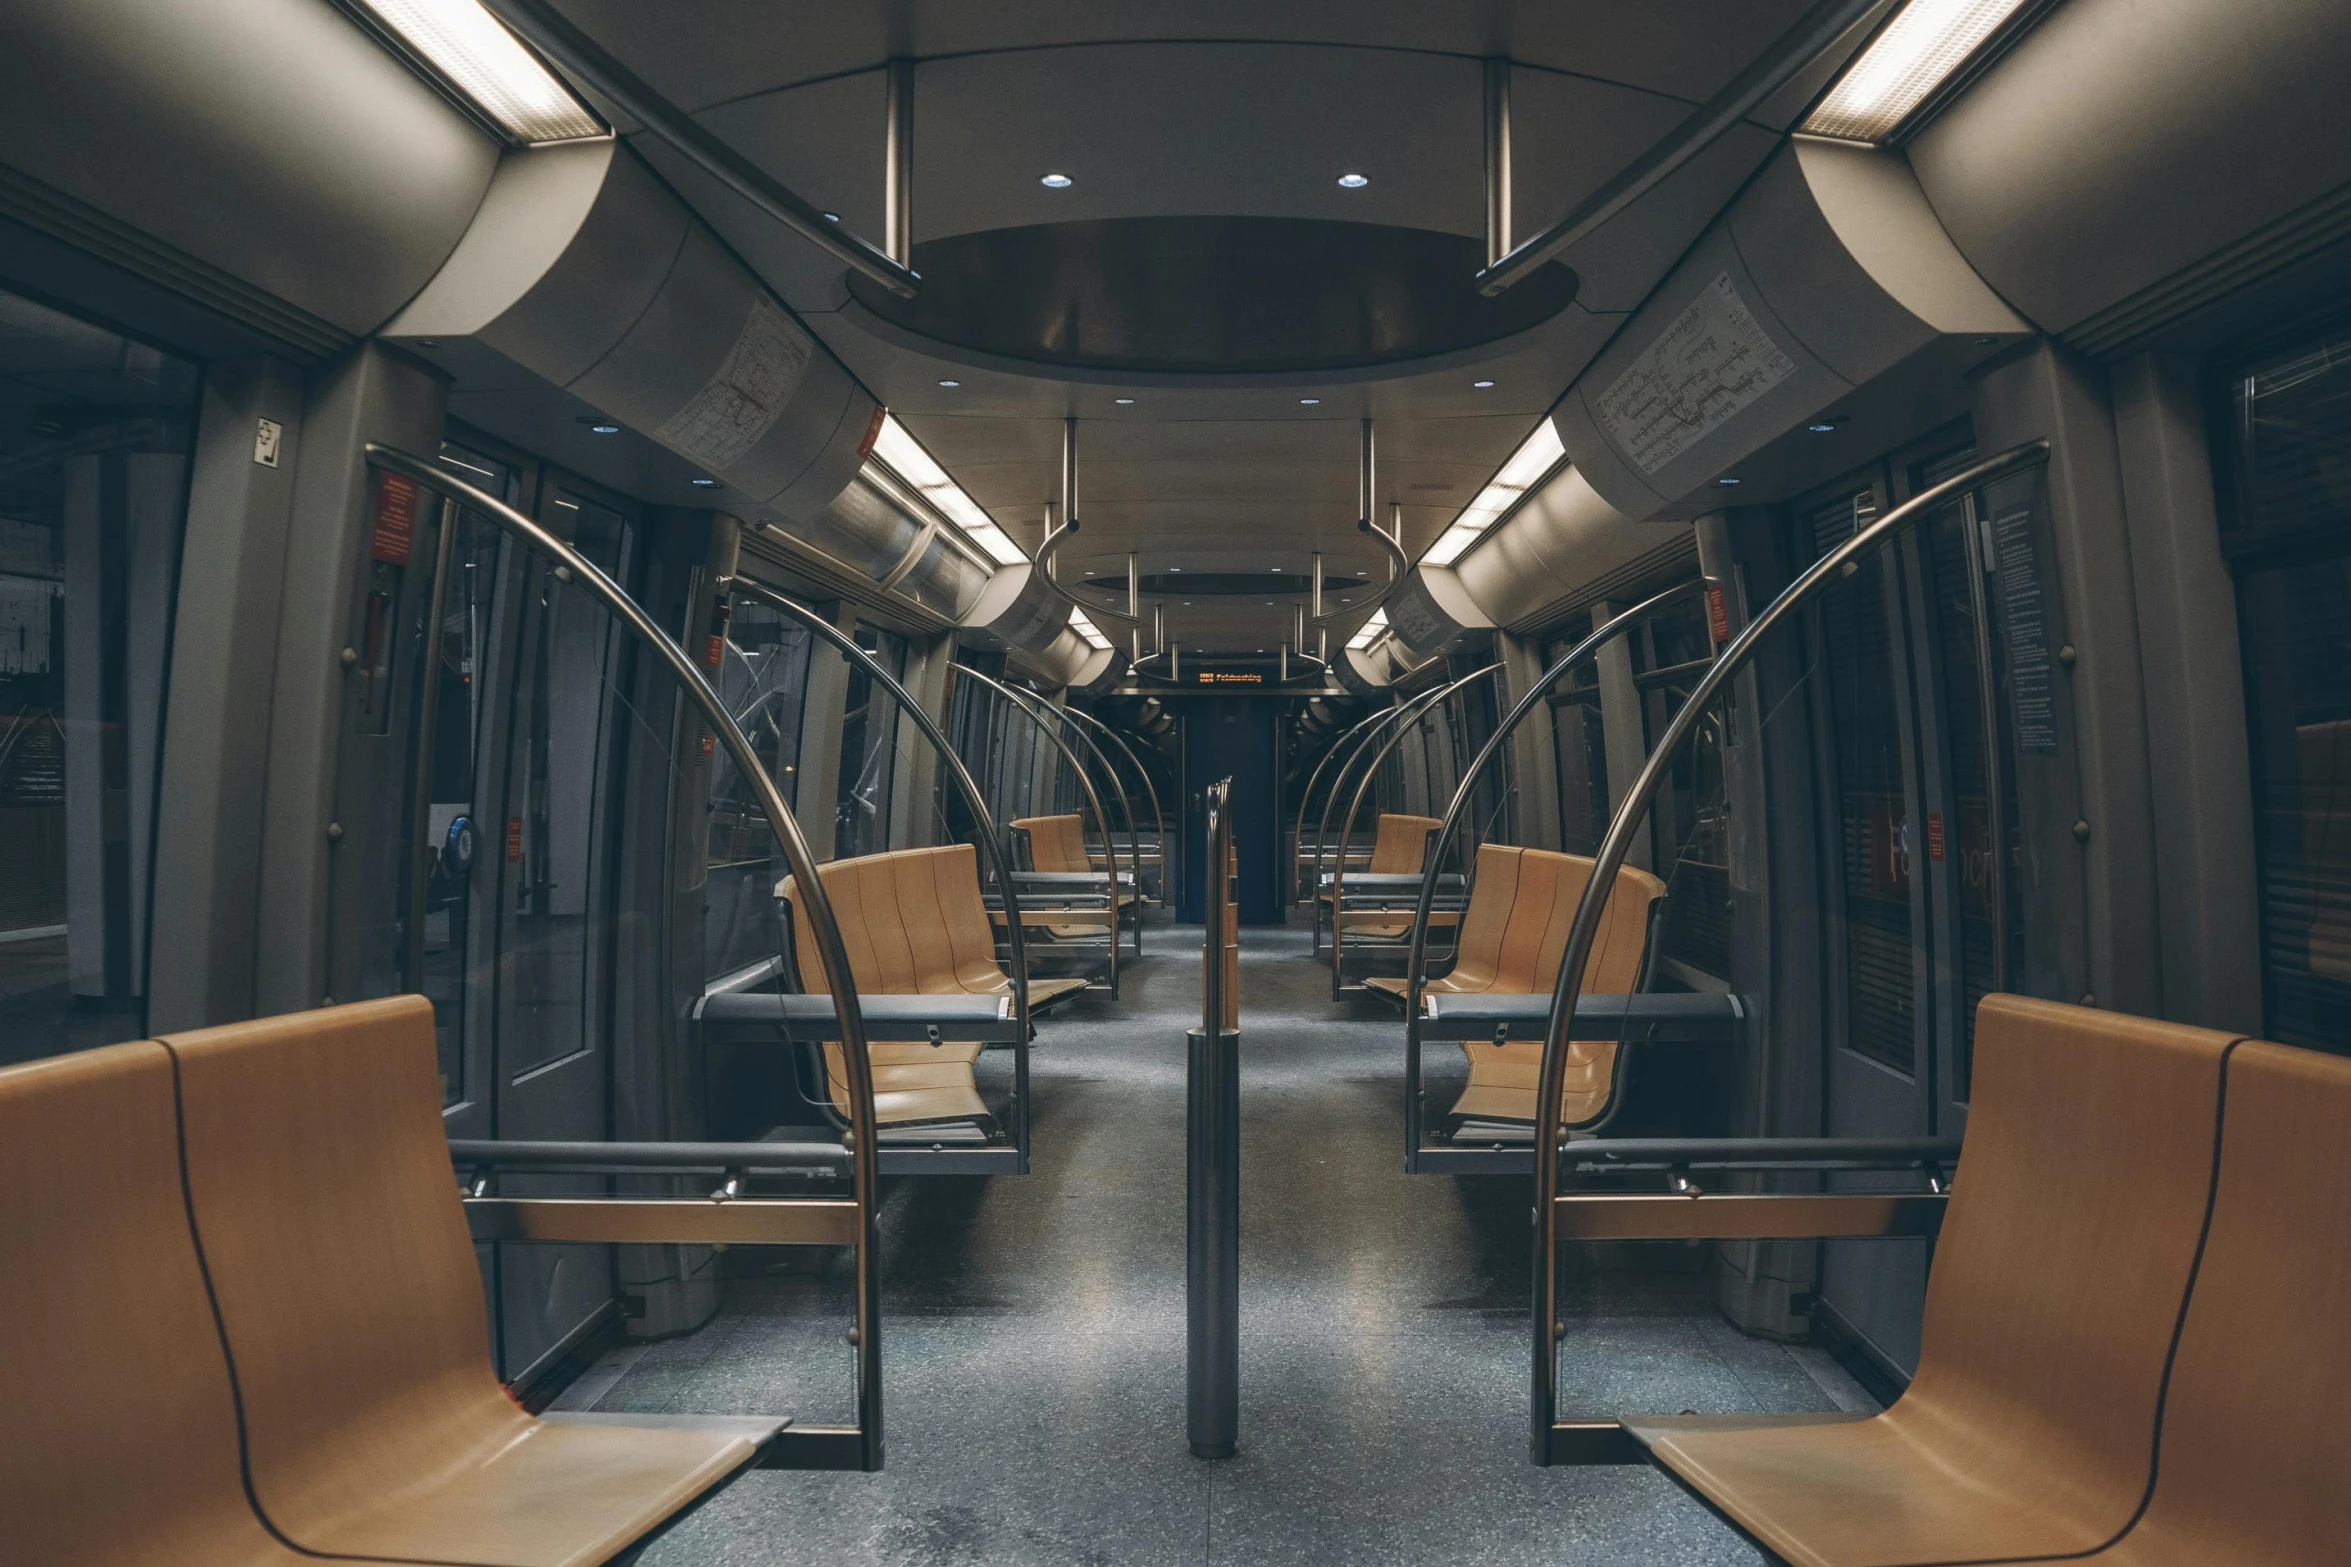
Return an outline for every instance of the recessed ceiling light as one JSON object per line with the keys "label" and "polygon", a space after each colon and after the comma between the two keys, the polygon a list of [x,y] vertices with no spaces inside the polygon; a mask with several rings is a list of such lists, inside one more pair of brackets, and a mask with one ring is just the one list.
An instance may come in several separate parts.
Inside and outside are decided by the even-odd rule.
{"label": "recessed ceiling light", "polygon": [[839,213],[831,212],[824,212],[820,215],[827,221],[837,223],[841,221]]}
{"label": "recessed ceiling light", "polygon": [[1351,189],[1359,189],[1368,185],[1368,177],[1359,173],[1350,172],[1339,176],[1337,182],[1341,187]]}
{"label": "recessed ceiling light", "polygon": [[1494,387],[1495,381],[1488,379],[1483,379],[1472,382],[1474,389],[1490,389]]}
{"label": "recessed ceiling light", "polygon": [[949,378],[940,378],[937,383],[941,388],[958,388],[961,384],[960,380]]}
{"label": "recessed ceiling light", "polygon": [[719,482],[713,478],[705,477],[696,477],[689,482],[698,487],[714,487]]}
{"label": "recessed ceiling light", "polygon": [[621,428],[619,424],[595,417],[583,417],[578,421],[584,425],[593,433],[599,435],[608,435],[620,433]]}
{"label": "recessed ceiling light", "polygon": [[1716,481],[1718,486],[1727,487],[1733,487],[1739,485],[1742,481],[1738,477],[1718,477]]}
{"label": "recessed ceiling light", "polygon": [[1835,421],[1822,420],[1809,423],[1807,429],[1814,433],[1831,433],[1839,427]]}
{"label": "recessed ceiling light", "polygon": [[1314,397],[1307,397],[1299,399],[1302,406],[1319,406],[1321,399]]}
{"label": "recessed ceiling light", "polygon": [[1179,566],[1172,566],[1168,569],[1172,572],[1180,572],[1184,569]]}
{"label": "recessed ceiling light", "polygon": [[1131,397],[1119,397],[1114,399],[1114,402],[1119,405],[1130,405],[1134,403],[1135,399]]}
{"label": "recessed ceiling light", "polygon": [[1061,189],[1068,188],[1073,183],[1071,177],[1062,173],[1055,172],[1048,173],[1041,177],[1041,184],[1048,188],[1055,189]]}

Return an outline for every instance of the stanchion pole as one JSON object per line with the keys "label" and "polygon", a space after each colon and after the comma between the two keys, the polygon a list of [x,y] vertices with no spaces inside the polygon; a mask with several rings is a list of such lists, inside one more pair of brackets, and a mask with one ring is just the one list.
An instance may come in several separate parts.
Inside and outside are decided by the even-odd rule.
{"label": "stanchion pole", "polygon": [[1188,1383],[1187,1424],[1191,1453],[1202,1460],[1230,1458],[1237,1448],[1239,1260],[1238,920],[1231,887],[1235,867],[1230,808],[1230,778],[1212,784],[1206,794],[1206,914],[1203,947],[1203,1025],[1188,1032],[1187,1225]]}

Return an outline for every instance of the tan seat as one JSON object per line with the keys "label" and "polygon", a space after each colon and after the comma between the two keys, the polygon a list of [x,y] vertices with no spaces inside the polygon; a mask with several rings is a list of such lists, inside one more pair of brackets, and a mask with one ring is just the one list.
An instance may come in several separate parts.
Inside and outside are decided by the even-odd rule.
{"label": "tan seat", "polygon": [[186,1214],[171,1058],[161,1045],[142,1041],[0,1070],[0,1306],[11,1342],[0,1368],[0,1554],[15,1567],[291,1567],[309,1560],[271,1536],[250,1508],[240,1470],[236,1400]]}
{"label": "tan seat", "polygon": [[2087,1559],[2099,1567],[2202,1567],[2239,1562],[2275,1567],[2332,1567],[2351,1553],[2351,1447],[2343,1436],[2343,1410],[2351,1405],[2351,1270],[2344,1265],[2343,1238],[2351,1232],[2351,1161],[2345,1160],[2345,1130],[2351,1127],[2351,1060],[2258,1041],[2233,1050],[2226,1067],[2225,1118],[2209,1229],[2163,1400],[2155,1482],[2144,1513],[2119,1542]]}
{"label": "tan seat", "polygon": [[754,1442],[737,1433],[533,1419],[510,1402],[491,1369],[480,1275],[451,1171],[443,1128],[430,1004],[405,996],[167,1037],[179,1079],[188,1206],[214,1295],[242,1411],[250,1495],[275,1532],[303,1552],[509,1567],[552,1567],[606,1561],[756,1457]]}
{"label": "tan seat", "polygon": [[[2167,1357],[2186,1295],[2210,1196],[2222,1064],[2234,1040],[2228,1034],[1995,994],[1979,1006],[1969,1130],[1929,1283],[1920,1366],[1906,1394],[1883,1414],[1838,1424],[1780,1417],[1639,1417],[1624,1424],[1657,1458],[1781,1558],[1812,1567],[1854,1567],[2066,1555],[2094,1551],[2122,1534],[2148,1490]],[[2281,1296],[2272,1309],[2278,1322],[2329,1303]],[[2341,1366],[2317,1368],[2286,1346],[2292,1365],[2344,1388]],[[2351,1217],[2338,1181],[2318,1211]],[[2271,1346],[2234,1339],[2224,1353],[2268,1356]],[[2341,1121],[2310,1132],[2339,1153]],[[2192,1558],[2205,1562],[2278,1559],[2229,1552]],[[2337,1345],[2343,1294],[2339,1272],[2334,1279]],[[2317,1440],[2342,1446],[2331,1426]]]}
{"label": "tan seat", "polygon": [[[1385,813],[1378,816],[1371,856],[1358,874],[1412,874],[1423,870],[1427,842],[1443,823],[1427,816]],[[1351,917],[1347,927],[1350,936],[1394,941],[1410,932],[1410,915],[1358,914]],[[1330,890],[1318,891],[1317,902],[1327,909],[1331,902]]]}
{"label": "tan seat", "polygon": [[[1027,834],[1031,868],[1046,873],[1103,875],[1106,868],[1096,862],[1086,846],[1081,815],[1071,814],[1014,819],[1009,825]],[[1046,917],[1029,918],[1030,910],[1024,907],[1024,924],[1042,927],[1059,939],[1070,940],[1101,936],[1103,928],[1099,923],[1056,921]],[[1139,906],[1139,892],[1122,886],[1115,901],[1122,917]],[[1113,866],[1118,862],[1115,842],[1109,857]],[[1036,909],[1037,916],[1050,916],[1051,909]]]}
{"label": "tan seat", "polygon": [[[966,843],[832,861],[818,869],[841,931],[855,987],[861,994],[1010,995],[1012,982],[995,960],[994,942],[978,881],[976,851]],[[889,1125],[990,1119],[972,1070],[984,1047],[975,1042],[882,1042],[869,1045],[878,1120]],[[778,891],[792,906],[799,983],[810,992],[824,989],[821,964],[806,961],[817,952],[814,933],[787,877]],[[836,1110],[846,1116],[849,1104],[845,1065],[836,1041],[824,1046],[828,1092]],[[1085,983],[1030,980],[1028,996],[1032,1007]]]}
{"label": "tan seat", "polygon": [[[1510,994],[1546,994],[1553,992],[1576,910],[1596,863],[1588,857],[1525,848],[1508,883],[1511,901],[1484,992]],[[1664,894],[1664,883],[1646,871],[1628,866],[1619,868],[1586,969],[1584,988],[1590,994],[1624,994],[1638,989],[1646,962],[1651,908]],[[1464,1042],[1470,1076],[1450,1113],[1459,1120],[1532,1122],[1542,1054],[1540,1041],[1518,1040],[1501,1044]],[[1569,1126],[1588,1123],[1606,1110],[1613,1087],[1618,1044],[1613,1040],[1571,1040],[1563,1089],[1563,1112]],[[1473,913],[1485,872],[1481,849],[1480,888],[1472,894]]]}
{"label": "tan seat", "polygon": [[[1424,984],[1424,992],[1447,994],[1477,993],[1491,989],[1497,977],[1503,940],[1513,908],[1522,848],[1490,843],[1479,847],[1469,903],[1461,915],[1454,962],[1447,974]],[[1365,986],[1401,1001],[1407,997],[1408,985],[1406,977],[1378,975],[1366,978]]]}

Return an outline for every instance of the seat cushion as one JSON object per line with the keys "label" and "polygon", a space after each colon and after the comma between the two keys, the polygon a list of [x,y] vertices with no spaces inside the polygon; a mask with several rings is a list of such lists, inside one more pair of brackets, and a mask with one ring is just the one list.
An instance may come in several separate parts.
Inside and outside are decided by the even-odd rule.
{"label": "seat cushion", "polygon": [[491,1367],[479,1271],[448,1160],[430,1004],[405,996],[166,1037],[180,1072],[188,1196],[242,1403],[252,1495],[276,1532],[304,1551],[513,1567],[557,1567],[607,1560],[755,1455],[742,1437],[698,1430],[557,1430],[523,1413],[508,1400]]}
{"label": "seat cushion", "polygon": [[2089,1552],[2118,1537],[2136,1513],[2152,1472],[2157,1404],[2207,1210],[2226,1034],[1997,994],[1979,1007],[1970,1123],[1929,1285],[1919,1369],[1905,1395],[1883,1415],[1851,1424],[1718,1429],[1659,1419],[1627,1422],[1663,1463],[1786,1561],[1818,1567],[1871,1567]]}

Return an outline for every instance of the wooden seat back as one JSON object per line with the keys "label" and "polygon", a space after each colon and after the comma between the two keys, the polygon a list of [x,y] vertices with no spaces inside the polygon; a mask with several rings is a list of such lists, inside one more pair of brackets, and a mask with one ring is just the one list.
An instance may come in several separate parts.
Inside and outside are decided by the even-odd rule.
{"label": "wooden seat back", "polygon": [[242,1410],[251,1498],[277,1534],[300,1549],[321,1554],[455,1561],[603,1560],[588,1544],[628,1541],[726,1474],[752,1450],[683,1431],[549,1426],[509,1401],[491,1365],[481,1279],[447,1152],[430,1003],[408,995],[165,1037],[180,1083],[187,1208],[206,1266]]}
{"label": "wooden seat back", "polygon": [[1039,872],[1073,874],[1093,873],[1098,869],[1087,850],[1081,816],[1073,813],[1015,819],[1009,825],[1025,832],[1028,838],[1031,868]]}
{"label": "wooden seat back", "polygon": [[2137,1511],[2148,1484],[2165,1371],[2208,1211],[2223,1063],[2235,1036],[2203,1029],[1995,993],[1978,1008],[1968,1133],[1928,1285],[1919,1368],[1906,1394],[1882,1418],[1946,1464],[2008,1494],[2065,1494],[2069,1512],[2091,1538],[2119,1533]]}
{"label": "wooden seat back", "polygon": [[2351,1122],[2351,1060],[2264,1042],[2247,1042],[2229,1056],[2219,1158],[2210,1221],[2165,1395],[2154,1488],[2143,1515],[2111,1556],[2120,1564],[2177,1567],[2234,1560],[2309,1567],[2342,1561],[2351,1536],[2351,1447],[2343,1433],[2343,1411],[2351,1405],[2351,1273],[2343,1242],[2351,1230],[2351,1160],[2344,1151]]}
{"label": "wooden seat back", "polygon": [[269,1537],[247,1502],[240,1470],[236,1400],[186,1216],[171,1058],[160,1045],[143,1041],[0,1069],[0,1315],[12,1340],[0,1368],[0,1556],[18,1567],[129,1567],[143,1563],[250,1564],[301,1560]]}
{"label": "wooden seat back", "polygon": [[1501,953],[1515,899],[1523,849],[1515,846],[1489,843],[1479,847],[1470,899],[1458,926],[1455,961],[1450,972],[1432,986],[1450,993],[1474,993],[1492,989],[1498,976]]}
{"label": "wooden seat back", "polygon": [[1371,874],[1406,874],[1420,872],[1424,867],[1424,857],[1429,836],[1441,828],[1442,822],[1426,816],[1382,813],[1378,818],[1371,856],[1366,869]]}
{"label": "wooden seat back", "polygon": [[[842,929],[854,987],[863,994],[1004,994],[1011,985],[995,958],[994,938],[978,883],[975,850],[966,843],[837,860],[819,867],[819,875]],[[812,926],[788,876],[778,889],[793,911],[795,978],[805,992],[821,992],[827,987]]]}

